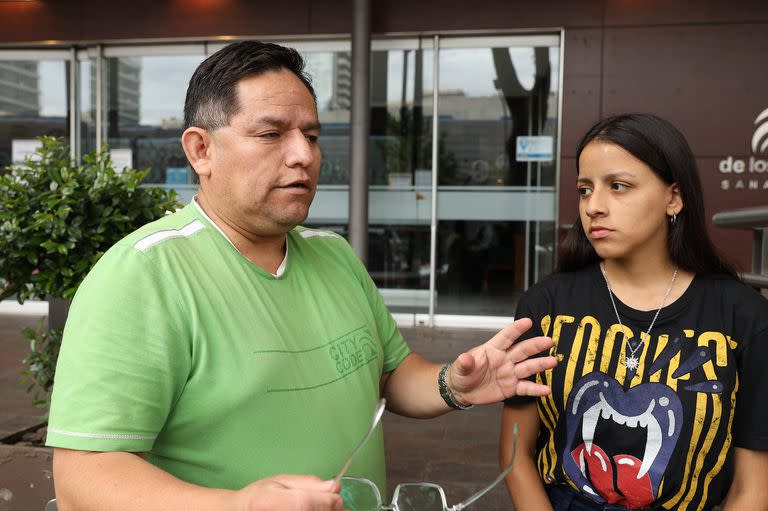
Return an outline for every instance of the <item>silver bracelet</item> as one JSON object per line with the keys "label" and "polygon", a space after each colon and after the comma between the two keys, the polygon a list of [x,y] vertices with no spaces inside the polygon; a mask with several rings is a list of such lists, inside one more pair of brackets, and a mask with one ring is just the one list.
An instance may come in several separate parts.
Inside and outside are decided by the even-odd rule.
{"label": "silver bracelet", "polygon": [[447,372],[451,364],[445,364],[441,369],[438,376],[438,384],[440,395],[448,406],[457,410],[466,410],[471,408],[475,405],[470,404],[466,405],[458,402],[454,399],[453,394],[448,385],[446,379]]}

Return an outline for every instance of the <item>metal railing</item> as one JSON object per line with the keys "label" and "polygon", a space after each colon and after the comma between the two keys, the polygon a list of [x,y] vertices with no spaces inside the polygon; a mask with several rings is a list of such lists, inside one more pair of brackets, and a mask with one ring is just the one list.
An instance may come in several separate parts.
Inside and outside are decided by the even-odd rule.
{"label": "metal railing", "polygon": [[717,227],[740,229],[749,229],[753,231],[752,265],[751,272],[741,274],[742,278],[747,285],[764,289],[768,289],[768,206],[757,207],[724,211],[713,215],[713,222]]}

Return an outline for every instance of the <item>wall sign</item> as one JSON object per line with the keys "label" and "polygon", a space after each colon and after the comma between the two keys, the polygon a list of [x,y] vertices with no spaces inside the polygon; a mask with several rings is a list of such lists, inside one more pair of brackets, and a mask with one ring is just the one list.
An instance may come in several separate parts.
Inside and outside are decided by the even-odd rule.
{"label": "wall sign", "polygon": [[549,136],[518,136],[516,139],[516,161],[520,162],[527,161],[549,162],[553,160],[553,137]]}
{"label": "wall sign", "polygon": [[123,171],[126,168],[133,168],[133,160],[132,149],[128,148],[114,148],[110,150],[110,156],[112,160],[114,169],[119,173]]}
{"label": "wall sign", "polygon": [[718,170],[722,175],[720,186],[721,190],[768,191],[768,108],[758,114],[754,122],[755,130],[751,140],[751,155],[745,159],[736,158],[732,156],[728,156],[719,162]]}
{"label": "wall sign", "polygon": [[36,150],[42,147],[42,141],[35,139],[12,139],[12,162],[16,164],[23,163],[25,157],[29,156],[34,160],[39,160],[40,156],[36,154]]}

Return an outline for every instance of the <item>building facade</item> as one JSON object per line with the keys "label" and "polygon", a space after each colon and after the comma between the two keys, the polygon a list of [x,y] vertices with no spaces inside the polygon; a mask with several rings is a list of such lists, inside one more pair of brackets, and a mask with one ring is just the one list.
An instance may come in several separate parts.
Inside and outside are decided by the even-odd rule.
{"label": "building facade", "polygon": [[[676,124],[689,139],[700,168],[708,217],[722,210],[768,204],[768,2],[753,1],[682,0],[674,3],[660,0],[436,1],[372,1],[369,159],[369,269],[390,307],[406,322],[474,323],[512,316],[518,295],[554,269],[558,241],[577,217],[574,156],[578,139],[597,119],[610,114],[633,111],[653,112]],[[260,39],[292,45],[304,54],[317,91],[323,158],[319,191],[307,224],[346,233],[348,221],[351,84],[351,34],[354,8],[352,0],[303,0],[284,5],[238,0],[140,0],[107,6],[94,0],[0,1],[0,165],[8,165],[34,147],[34,137],[43,133],[69,137],[81,154],[107,142],[117,163],[152,169],[148,179],[153,185],[176,188],[187,201],[195,191],[192,175],[179,144],[186,84],[198,63],[231,40]],[[710,227],[716,245],[744,270],[751,264],[751,233]]]}

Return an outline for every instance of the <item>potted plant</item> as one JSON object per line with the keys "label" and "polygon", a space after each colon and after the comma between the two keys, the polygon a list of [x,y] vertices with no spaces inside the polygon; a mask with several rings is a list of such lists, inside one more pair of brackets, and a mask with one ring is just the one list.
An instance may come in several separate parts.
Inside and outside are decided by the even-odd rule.
{"label": "potted plant", "polygon": [[[13,297],[20,303],[32,298],[49,300],[48,328],[41,322],[38,328],[25,328],[21,335],[31,343],[22,374],[37,407],[47,409],[68,304],[86,274],[110,246],[143,224],[161,217],[178,206],[175,192],[140,185],[150,170],[115,169],[108,150],[104,148],[84,156],[80,163],[71,157],[69,147],[62,139],[46,136],[38,138],[43,144],[21,164],[8,167],[0,178],[0,300]],[[15,490],[0,482],[0,511],[7,501],[10,509],[42,509],[44,502],[53,495],[50,477],[50,453],[45,449],[4,445],[0,470],[4,473],[25,474],[42,479],[37,483],[24,476]],[[2,440],[6,444],[24,439],[21,432]],[[35,486],[48,488],[46,495],[34,496]],[[22,465],[31,463],[40,466],[30,471]],[[23,500],[31,492],[31,500]]]}

